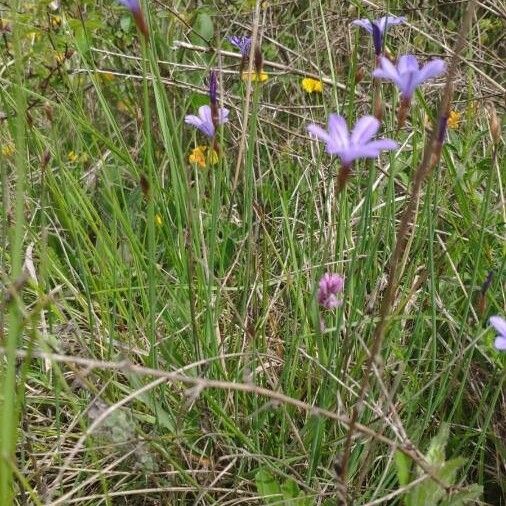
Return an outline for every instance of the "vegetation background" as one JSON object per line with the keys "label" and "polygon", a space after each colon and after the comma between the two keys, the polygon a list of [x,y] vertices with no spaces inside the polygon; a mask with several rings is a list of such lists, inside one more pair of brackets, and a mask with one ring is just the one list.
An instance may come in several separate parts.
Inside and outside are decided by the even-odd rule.
{"label": "vegetation background", "polygon": [[[288,504],[301,505],[338,504],[505,504],[506,425],[505,358],[494,347],[488,317],[504,313],[505,222],[503,142],[498,135],[497,112],[504,104],[504,1],[478,1],[455,84],[455,125],[449,130],[440,163],[424,186],[387,333],[362,404],[345,481],[336,477],[348,430],[345,422],[357,403],[399,219],[428,135],[436,121],[443,79],[429,84],[417,93],[406,128],[396,131],[396,90],[383,84],[384,136],[396,138],[401,147],[373,162],[358,163],[346,189],[335,201],[332,182],[339,164],[305,133],[308,122],[325,123],[329,112],[343,113],[350,124],[372,110],[371,74],[375,63],[369,35],[350,24],[357,17],[377,18],[387,12],[408,17],[408,23],[390,30],[385,44],[393,57],[410,51],[422,59],[450,56],[468,1],[177,1],[153,0],[142,5],[150,27],[149,43],[144,45],[129,11],[115,1],[18,1],[0,2],[0,134],[1,160],[0,309],[1,355],[0,504]],[[207,102],[207,77],[211,68],[218,70],[221,101],[232,113],[221,133],[220,163],[203,169],[188,162],[188,154],[203,139],[184,124],[184,116]],[[268,81],[252,85],[251,96],[239,74],[239,55],[224,37],[250,34],[257,20]],[[320,311],[314,298],[318,280],[327,270],[345,275],[344,304],[335,312]],[[311,75],[324,81],[323,94],[303,92],[301,79]],[[430,476],[416,464],[430,463]]]}

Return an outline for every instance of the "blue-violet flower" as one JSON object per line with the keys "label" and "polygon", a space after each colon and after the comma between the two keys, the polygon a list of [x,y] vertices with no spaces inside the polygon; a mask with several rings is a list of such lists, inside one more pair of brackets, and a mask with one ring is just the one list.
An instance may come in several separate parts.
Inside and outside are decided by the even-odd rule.
{"label": "blue-violet flower", "polygon": [[[185,123],[194,126],[208,137],[213,138],[216,132],[215,124],[213,122],[211,107],[208,105],[204,105],[200,107],[199,106],[198,115],[187,115],[185,118]],[[217,126],[228,122],[229,110],[222,107],[218,109],[217,122]]]}
{"label": "blue-violet flower", "polygon": [[337,114],[330,114],[328,121],[328,131],[315,124],[310,124],[307,128],[308,132],[313,135],[326,144],[326,150],[329,154],[338,156],[344,166],[350,166],[354,160],[361,158],[374,158],[378,156],[381,151],[395,149],[398,145],[395,141],[388,139],[371,140],[378,130],[380,126],[380,122],[373,116],[365,116],[359,119],[350,134],[345,119]]}
{"label": "blue-violet flower", "polygon": [[385,16],[373,21],[366,19],[359,19],[352,22],[353,25],[362,27],[373,36],[373,40],[377,57],[382,53],[383,43],[383,38],[389,26],[397,25],[405,22],[407,18],[403,17],[391,16]]}
{"label": "blue-violet flower", "polygon": [[251,44],[251,37],[243,36],[230,36],[226,38],[230,43],[239,49],[240,53],[243,57],[248,57],[250,52]]}
{"label": "blue-violet flower", "polygon": [[401,99],[408,102],[410,101],[417,87],[424,82],[434,78],[445,72],[446,68],[446,63],[440,59],[433,59],[420,68],[416,57],[412,55],[402,55],[399,59],[396,67],[386,57],[380,57],[380,67],[373,71],[373,76],[377,78],[381,78],[395,83],[401,92]]}

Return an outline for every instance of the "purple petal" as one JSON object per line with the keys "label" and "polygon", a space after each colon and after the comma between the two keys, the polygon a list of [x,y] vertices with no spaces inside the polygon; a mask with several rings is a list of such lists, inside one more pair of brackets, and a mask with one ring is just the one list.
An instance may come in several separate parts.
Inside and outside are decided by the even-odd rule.
{"label": "purple petal", "polygon": [[246,36],[229,36],[227,38],[230,43],[239,49],[240,53],[244,56],[248,56],[250,51],[251,45],[251,38]]}
{"label": "purple petal", "polygon": [[347,147],[349,144],[349,135],[348,128],[346,122],[343,117],[333,113],[329,115],[328,124],[329,131],[330,137],[335,148],[339,149]]}
{"label": "purple petal", "polygon": [[185,123],[196,127],[199,128],[201,127],[202,121],[198,116],[194,115],[186,115],[185,118]]}
{"label": "purple petal", "polygon": [[501,336],[506,337],[506,319],[503,318],[499,316],[492,316],[489,321],[490,323],[497,331]]}
{"label": "purple petal", "polygon": [[419,72],[417,78],[417,85],[434,78],[445,72],[446,68],[446,64],[443,60],[439,59],[434,59],[426,64]]}
{"label": "purple petal", "polygon": [[375,117],[371,116],[364,116],[358,120],[352,132],[351,137],[351,143],[356,146],[365,144],[376,134],[379,128],[380,123]]}
{"label": "purple petal", "polygon": [[500,336],[498,336],[495,340],[494,344],[495,348],[501,351],[506,351],[506,337]]}
{"label": "purple petal", "polygon": [[399,17],[391,15],[390,15],[382,17],[378,20],[377,21],[378,24],[383,33],[384,32],[389,28],[387,27],[392,26],[400,24],[405,22],[407,18],[403,17]]}
{"label": "purple petal", "polygon": [[199,106],[198,113],[199,117],[201,118],[203,122],[208,122],[212,123],[212,114],[211,109],[209,105],[204,105],[200,107]]}
{"label": "purple petal", "polygon": [[[209,137],[213,137],[215,132],[214,126],[212,121],[208,121],[202,118],[200,107],[199,112],[199,116],[191,115],[187,115],[185,118],[185,123],[194,126],[202,132]],[[208,107],[207,105],[202,107]]]}
{"label": "purple petal", "polygon": [[372,34],[372,25],[370,20],[366,19],[357,19],[359,20],[354,20],[352,23],[352,25],[357,26],[359,26],[363,28],[368,32]]}
{"label": "purple petal", "polygon": [[330,141],[330,137],[328,133],[328,132],[318,125],[314,124],[311,124],[307,126],[307,131],[318,139],[325,142],[329,142]]}
{"label": "purple petal", "polygon": [[399,79],[399,75],[394,65],[385,57],[381,57],[380,60],[381,67],[374,70],[373,75],[374,77],[383,79],[393,81],[397,83]]}
{"label": "purple petal", "polygon": [[141,9],[140,5],[139,0],[119,0],[120,3],[130,10],[134,12],[140,11]]}
{"label": "purple petal", "polygon": [[371,24],[372,28],[372,32],[374,48],[375,48],[375,53],[378,57],[382,54],[383,46],[383,32],[377,24],[376,22],[372,22]]}
{"label": "purple petal", "polygon": [[326,150],[331,154],[337,155],[340,159],[343,166],[350,166],[354,160],[364,157],[364,149],[361,147],[355,147],[351,146],[346,148],[337,148],[331,145],[330,148]]}
{"label": "purple petal", "polygon": [[219,124],[223,124],[227,122],[228,122],[229,109],[223,108],[223,107],[219,109],[219,111],[218,120]]}
{"label": "purple petal", "polygon": [[417,60],[415,56],[407,54],[409,55],[402,55],[399,59],[397,66],[397,70],[399,74],[403,74],[409,72],[419,72],[419,65]]}
{"label": "purple petal", "polygon": [[374,158],[378,156],[382,151],[387,150],[392,150],[397,148],[398,144],[394,141],[390,139],[382,139],[374,141],[368,143],[361,148],[362,153],[361,157],[368,158]]}

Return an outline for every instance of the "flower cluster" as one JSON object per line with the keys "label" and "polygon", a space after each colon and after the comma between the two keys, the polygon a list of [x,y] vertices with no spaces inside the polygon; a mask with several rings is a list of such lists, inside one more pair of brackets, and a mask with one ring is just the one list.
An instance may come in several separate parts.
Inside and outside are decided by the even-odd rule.
{"label": "flower cluster", "polygon": [[344,290],[344,278],[340,275],[326,272],[320,280],[317,295],[318,303],[324,308],[329,310],[334,309],[342,304],[342,300],[338,296]]}
{"label": "flower cluster", "polygon": [[302,87],[302,89],[306,92],[310,94],[313,93],[322,93],[323,91],[323,81],[312,78],[304,78],[301,83]]}

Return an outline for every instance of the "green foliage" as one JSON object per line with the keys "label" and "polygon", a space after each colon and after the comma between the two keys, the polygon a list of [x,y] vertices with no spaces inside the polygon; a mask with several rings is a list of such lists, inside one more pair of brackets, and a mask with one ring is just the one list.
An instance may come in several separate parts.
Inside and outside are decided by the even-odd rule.
{"label": "green foliage", "polygon": [[[382,134],[397,139],[400,149],[375,161],[355,163],[346,191],[335,200],[334,181],[340,165],[306,135],[308,122],[325,123],[330,112],[338,111],[351,120],[373,111],[371,74],[374,64],[369,34],[350,26],[351,19],[384,14],[360,2],[262,1],[260,29],[264,59],[278,62],[263,85],[255,83],[246,117],[245,84],[238,75],[240,59],[216,52],[218,48],[232,49],[225,36],[249,34],[256,1],[225,2],[141,2],[149,10],[150,40],[145,44],[129,11],[116,0],[25,1],[1,3],[0,71],[0,455],[0,498],[0,505],[62,503],[99,504],[217,504],[250,501],[303,506],[336,505],[336,477],[330,464],[343,449],[347,427],[312,411],[313,405],[347,416],[354,410],[385,289],[385,278],[416,168],[436,119],[443,79],[426,85],[414,99],[405,127],[396,129],[397,92],[391,84],[380,84],[384,111]],[[402,452],[390,457],[397,442],[384,399],[389,395],[414,446],[425,449],[439,479],[460,486],[450,495],[429,477],[396,499],[410,506],[463,504],[500,487],[499,467],[488,466],[491,456],[504,464],[502,388],[505,356],[494,349],[487,318],[504,310],[504,145],[491,143],[488,106],[500,95],[500,26],[489,10],[480,10],[455,82],[455,108],[461,115],[460,125],[448,132],[441,161],[424,185],[385,338],[376,374],[371,375],[358,421],[393,442],[389,445],[355,433],[346,477],[357,505],[381,499],[423,475]],[[415,51],[424,59],[449,52],[466,2],[437,7],[421,2],[426,7],[406,10],[410,25],[391,29],[385,42],[392,55]],[[218,70],[222,104],[230,109],[230,120],[218,137],[219,163],[204,168],[188,162],[192,148],[210,142],[183,121],[209,101],[206,80],[211,68]],[[319,278],[327,270],[346,276],[343,305],[334,311],[319,311],[314,297]],[[143,366],[218,381],[223,388],[192,388],[139,372]],[[304,409],[229,387],[239,384],[262,387],[305,403]],[[322,95],[307,95],[299,84],[307,72],[326,78]],[[400,15],[409,3],[392,0],[387,6]],[[178,40],[208,47],[206,52],[178,46]],[[495,274],[483,298],[482,285],[491,270]],[[89,434],[90,425],[111,408],[107,417]],[[57,353],[66,361],[51,360],[43,353]],[[355,69],[363,72],[363,80],[355,82]],[[430,442],[435,427],[442,424],[441,432]]]}
{"label": "green foliage", "polygon": [[[448,495],[441,485],[428,476],[425,480],[411,488],[404,498],[406,506],[427,506],[431,505],[448,506],[458,506],[467,504],[471,501],[480,498],[484,488],[476,484],[462,488],[456,493]],[[459,457],[454,458],[447,461],[445,456],[449,433],[449,425],[443,423],[438,433],[431,441],[425,457],[430,466],[434,476],[448,487],[454,486],[458,483],[457,476],[458,471],[465,465],[466,459]],[[400,486],[405,487],[410,483],[409,476],[409,463],[404,455],[397,453],[396,460],[397,474]],[[421,477],[426,473],[418,467],[414,480]]]}
{"label": "green foliage", "polygon": [[262,468],[255,473],[255,480],[258,493],[264,498],[265,504],[271,504],[297,506],[312,506],[314,503],[313,499],[302,494],[296,482],[290,478],[280,483],[276,479],[267,468]]}

